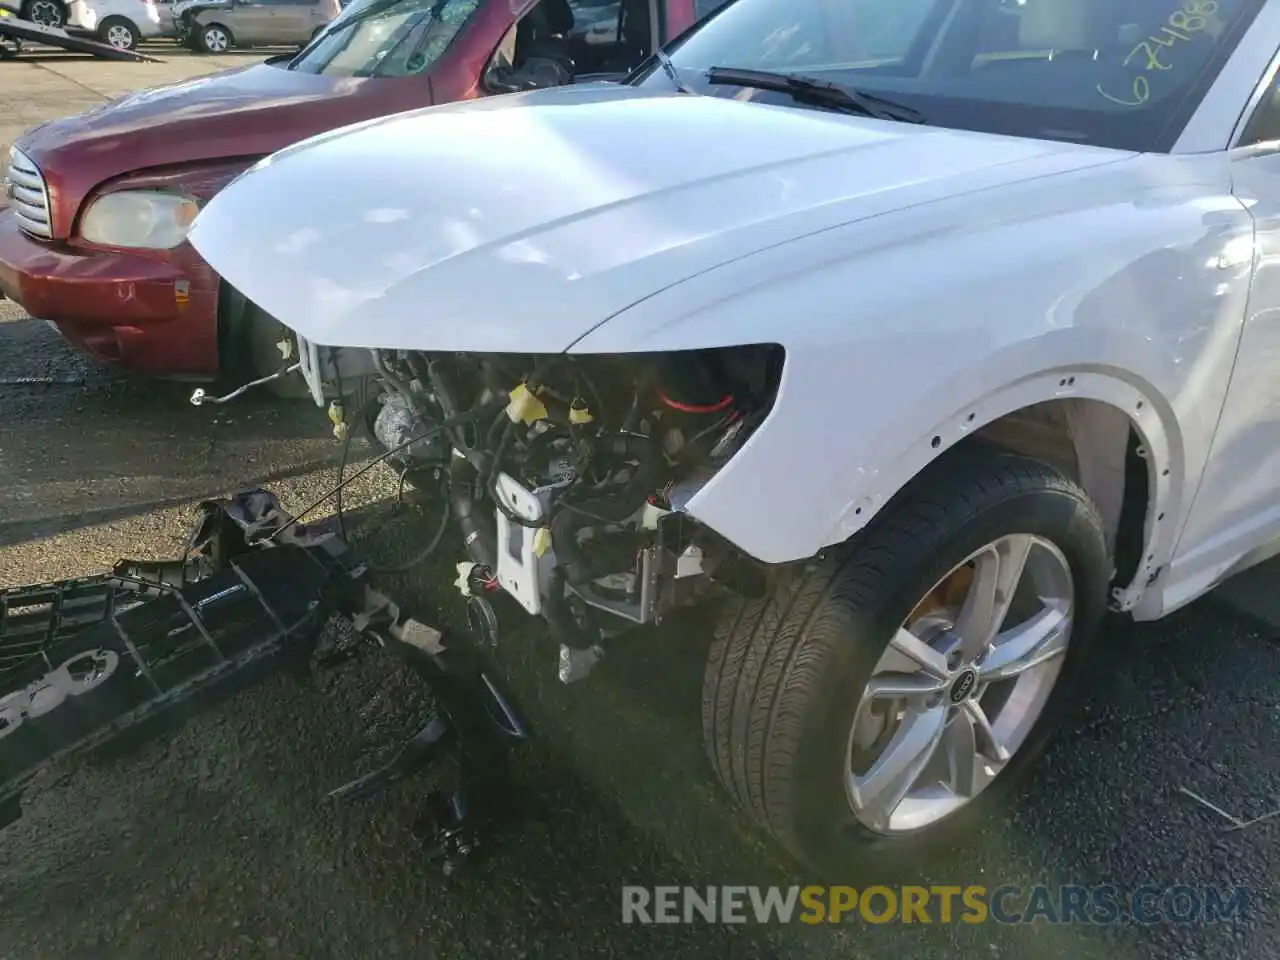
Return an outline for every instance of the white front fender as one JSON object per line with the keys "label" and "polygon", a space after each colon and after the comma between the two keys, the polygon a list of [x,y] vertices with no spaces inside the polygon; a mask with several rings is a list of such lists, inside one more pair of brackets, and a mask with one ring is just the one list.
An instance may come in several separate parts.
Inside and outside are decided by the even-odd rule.
{"label": "white front fender", "polygon": [[688,502],[688,512],[763,562],[801,560],[855,533],[922,468],[962,439],[1002,416],[1044,401],[1073,398],[1098,400],[1123,411],[1137,428],[1156,466],[1149,550],[1151,570],[1168,559],[1206,460],[1240,334],[1251,268],[1231,247],[1253,243],[1250,219],[1231,196],[1196,184],[1170,189],[1167,168],[1159,202],[1134,204],[1146,176],[1084,172],[1073,190],[1036,194],[1034,184],[1002,191],[981,208],[986,224],[969,226],[977,207],[935,204],[880,220],[874,234],[865,224],[815,235],[732,263],[662,292],[598,327],[572,347],[574,353],[612,353],[707,348],[732,343],[779,342],[787,352],[782,380],[772,413],[739,454]]}

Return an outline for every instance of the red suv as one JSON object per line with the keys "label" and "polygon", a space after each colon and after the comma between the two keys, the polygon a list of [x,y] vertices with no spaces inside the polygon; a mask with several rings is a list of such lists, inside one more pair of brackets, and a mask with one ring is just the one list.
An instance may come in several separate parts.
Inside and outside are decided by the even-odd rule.
{"label": "red suv", "polygon": [[0,211],[0,290],[34,317],[49,321],[72,343],[94,357],[144,374],[192,380],[263,374],[279,367],[279,326],[223,282],[183,239],[202,204],[256,160],[298,140],[348,124],[421,107],[494,93],[624,74],[694,21],[694,0],[356,0],[301,52],[213,76],[137,93],[85,113],[46,124],[27,133],[12,147],[5,184],[9,209]]}

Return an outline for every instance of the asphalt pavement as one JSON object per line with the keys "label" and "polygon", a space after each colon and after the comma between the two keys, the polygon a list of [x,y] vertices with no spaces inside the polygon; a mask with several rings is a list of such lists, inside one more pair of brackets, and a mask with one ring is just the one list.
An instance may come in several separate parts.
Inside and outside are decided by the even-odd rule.
{"label": "asphalt pavement", "polygon": [[[0,835],[0,958],[392,957],[489,958],[524,957],[868,958],[950,956],[967,958],[1268,958],[1280,956],[1280,816],[1238,830],[1202,800],[1245,822],[1280,808],[1280,606],[1273,567],[1260,569],[1158,625],[1108,624],[1089,698],[1047,754],[1033,783],[1011,812],[920,872],[919,883],[1006,885],[1065,884],[1246,889],[1245,909],[1236,921],[1212,924],[1008,925],[630,925],[621,924],[621,885],[803,884],[810,880],[740,824],[707,772],[698,727],[698,671],[708,632],[696,619],[634,638],[587,681],[566,689],[556,682],[554,652],[536,629],[503,634],[500,661],[539,736],[517,765],[513,793],[522,814],[461,881],[440,877],[411,839],[424,784],[410,781],[385,798],[341,815],[321,801],[324,791],[379,762],[420,720],[429,704],[414,678],[377,656],[306,683],[272,679],[127,756],[82,762],[56,771],[30,800],[27,817]],[[170,556],[181,545],[194,500],[252,482],[268,483],[293,510],[320,498],[331,484],[336,448],[315,408],[256,399],[219,409],[190,407],[185,387],[125,380],[73,356],[48,327],[0,303],[0,586],[99,571],[121,556]],[[167,65],[107,64],[55,55],[0,65],[0,145],[45,117],[87,107],[130,88],[195,75],[227,62],[176,54]],[[394,580],[392,590],[446,621],[458,615],[446,566]],[[385,514],[390,478],[376,473],[351,496],[357,518]],[[395,520],[379,549],[393,553],[421,532]],[[846,882],[861,887],[883,878],[853,872]]]}

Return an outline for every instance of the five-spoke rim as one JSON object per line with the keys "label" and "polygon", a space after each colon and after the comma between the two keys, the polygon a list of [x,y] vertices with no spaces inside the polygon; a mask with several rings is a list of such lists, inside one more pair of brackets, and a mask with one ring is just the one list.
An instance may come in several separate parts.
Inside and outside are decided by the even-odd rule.
{"label": "five-spoke rim", "polygon": [[106,34],[108,44],[119,49],[128,49],[132,48],[134,44],[133,37],[131,30],[122,24],[117,23],[108,27]]}
{"label": "five-spoke rim", "polygon": [[207,47],[212,51],[217,52],[222,52],[226,50],[229,42],[225,33],[217,28],[214,28],[207,31],[205,37]]}
{"label": "five-spoke rim", "polygon": [[862,693],[846,749],[845,780],[847,797],[855,817],[866,827],[881,834],[899,834],[927,827],[965,806],[995,779],[1021,747],[1043,711],[1060,672],[1070,638],[1074,606],[1074,586],[1068,562],[1056,545],[1034,535],[1018,534],[1003,537],[974,552],[939,581],[892,638]]}

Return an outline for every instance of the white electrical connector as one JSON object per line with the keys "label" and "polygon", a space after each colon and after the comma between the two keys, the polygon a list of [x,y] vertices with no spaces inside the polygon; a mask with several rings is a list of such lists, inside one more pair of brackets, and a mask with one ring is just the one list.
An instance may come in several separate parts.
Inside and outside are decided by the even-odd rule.
{"label": "white electrical connector", "polygon": [[471,575],[476,566],[473,560],[456,563],[456,568],[459,575],[454,585],[458,588],[462,596],[470,598],[473,594],[470,584]]}

